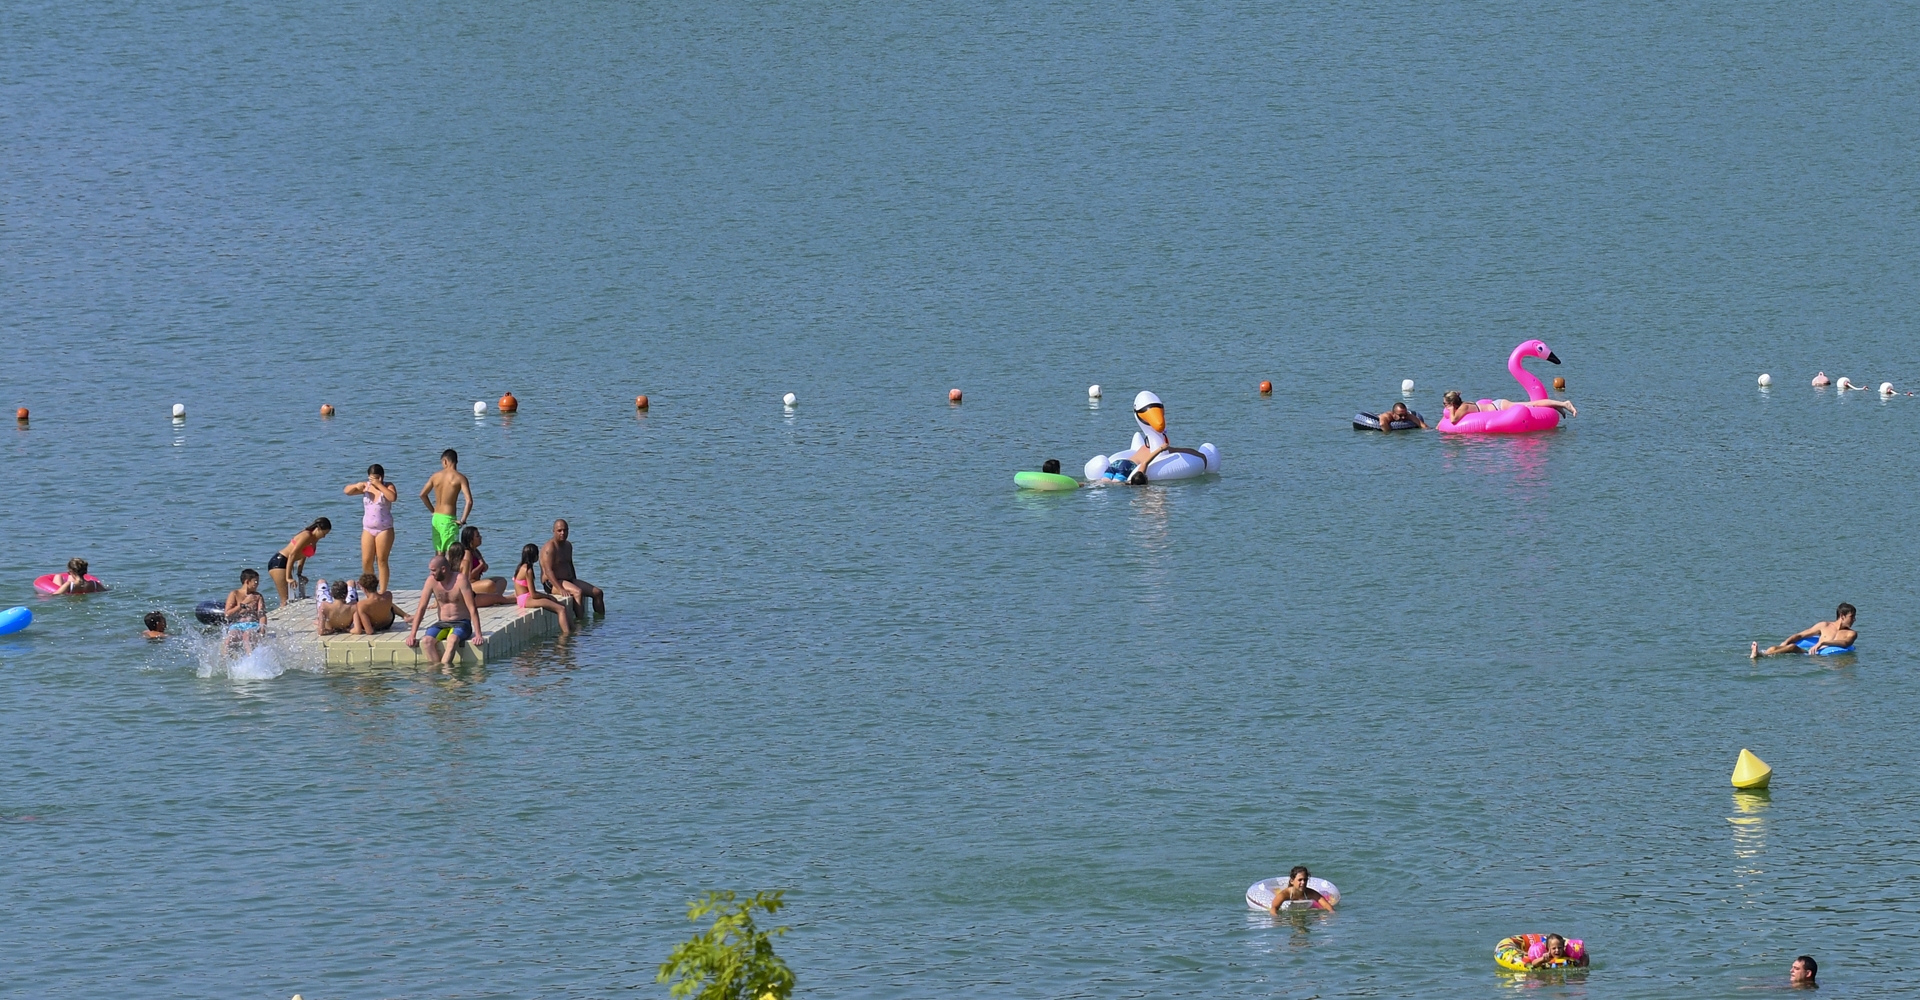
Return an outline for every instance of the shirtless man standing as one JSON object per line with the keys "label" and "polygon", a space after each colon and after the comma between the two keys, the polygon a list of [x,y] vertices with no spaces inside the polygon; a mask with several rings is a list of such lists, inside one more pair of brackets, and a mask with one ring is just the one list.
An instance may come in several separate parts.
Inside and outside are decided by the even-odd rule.
{"label": "shirtless man standing", "polygon": [[[480,630],[478,613],[471,590],[464,578],[453,573],[450,561],[444,556],[436,556],[430,561],[428,577],[423,585],[415,614],[411,618],[406,644],[413,647],[423,642],[429,658],[444,668],[449,666],[462,641],[484,642],[485,636]],[[419,636],[420,626],[430,608],[438,617],[424,637]],[[447,645],[443,654],[438,648],[437,637],[443,630],[447,632]]]}
{"label": "shirtless man standing", "polygon": [[[1813,655],[1828,647],[1850,648],[1857,640],[1857,633],[1853,628],[1857,610],[1850,603],[1841,603],[1836,610],[1836,618],[1831,621],[1823,621],[1788,637],[1780,644],[1762,650],[1755,641],[1752,645],[1750,654],[1753,659],[1789,652],[1802,652]],[[1802,649],[1798,645],[1801,641],[1818,636],[1817,641],[1812,646]]]}
{"label": "shirtless man standing", "polygon": [[542,546],[540,557],[542,574],[548,585],[564,598],[571,598],[583,608],[590,597],[595,614],[605,615],[602,589],[577,578],[573,562],[573,552],[570,544],[568,523],[563,519],[554,521],[552,538]]}
{"label": "shirtless man standing", "polygon": [[[458,456],[454,449],[446,449],[441,456],[441,470],[429,477],[418,495],[432,515],[432,537],[436,553],[442,553],[457,540],[460,528],[466,524],[472,511],[473,501],[469,479],[457,469]],[[465,507],[457,518],[453,515],[461,496],[465,496]]]}

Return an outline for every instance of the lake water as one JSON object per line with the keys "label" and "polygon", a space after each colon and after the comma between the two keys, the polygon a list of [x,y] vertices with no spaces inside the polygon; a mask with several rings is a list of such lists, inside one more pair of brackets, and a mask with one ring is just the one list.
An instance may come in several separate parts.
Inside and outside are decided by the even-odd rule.
{"label": "lake water", "polygon": [[[3,990],[10,996],[435,997],[664,996],[651,980],[701,890],[786,888],[800,993],[815,997],[1494,996],[1527,984],[1578,997],[1689,997],[1780,985],[1793,955],[1814,953],[1829,994],[1878,997],[1910,989],[1919,833],[1912,510],[1920,399],[1809,389],[1814,372],[1919,387],[1920,29],[1899,11],[1826,4],[1513,6],[357,4],[329,7],[76,3],[0,10],[0,404],[32,408],[31,426],[1,435],[0,604],[34,607],[34,627],[0,641]],[[608,588],[610,613],[572,641],[445,679],[402,670],[338,676],[292,660],[238,679],[194,640],[143,644],[138,617],[218,596],[316,515],[336,521],[309,575],[356,571],[358,502],[340,489],[377,461],[400,483],[397,582],[419,579],[429,532],[413,495],[445,447],[460,449],[495,565],[571,518],[583,576]],[[1400,397],[1435,418],[1442,389],[1513,396],[1505,354],[1535,335],[1552,345],[1581,414],[1556,433],[1503,441],[1354,433],[1347,417]],[[1176,444],[1217,443],[1226,471],[1208,482],[1019,495],[1010,476],[1056,456],[1070,469],[1126,443],[1139,388],[1166,398]],[[1505,934],[1553,929],[1588,940],[1595,967],[1566,984],[1500,975],[1489,952]],[[1245,911],[1244,887],[1299,862],[1342,887],[1337,913],[1279,921]],[[1747,645],[1807,626],[1845,599],[1861,607],[1857,657],[1747,661]],[[26,583],[79,554],[115,589],[102,597],[40,601]],[[1777,768],[1769,799],[1735,797],[1727,777],[1742,746]],[[511,389],[518,416],[469,411]]]}

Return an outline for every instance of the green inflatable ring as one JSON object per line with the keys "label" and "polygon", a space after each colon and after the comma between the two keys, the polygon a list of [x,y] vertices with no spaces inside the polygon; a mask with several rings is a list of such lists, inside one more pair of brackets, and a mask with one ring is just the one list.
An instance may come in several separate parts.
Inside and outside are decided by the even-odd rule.
{"label": "green inflatable ring", "polygon": [[1017,488],[1042,491],[1064,491],[1077,489],[1081,484],[1075,479],[1065,475],[1034,471],[1023,471],[1016,473],[1014,480]]}

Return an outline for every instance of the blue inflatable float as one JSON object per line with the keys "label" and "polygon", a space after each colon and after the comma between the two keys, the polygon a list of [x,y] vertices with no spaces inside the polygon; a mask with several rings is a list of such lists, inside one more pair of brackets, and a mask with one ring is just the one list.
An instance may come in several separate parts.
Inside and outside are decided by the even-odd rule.
{"label": "blue inflatable float", "polygon": [[21,631],[30,625],[33,617],[30,609],[24,606],[18,606],[0,612],[0,636]]}
{"label": "blue inflatable float", "polygon": [[[1855,650],[1853,645],[1843,647],[1829,646],[1822,648],[1812,655],[1838,655],[1853,654]],[[1800,640],[1796,643],[1797,647],[1803,650],[1811,650],[1818,642],[1817,637],[1808,637]]]}

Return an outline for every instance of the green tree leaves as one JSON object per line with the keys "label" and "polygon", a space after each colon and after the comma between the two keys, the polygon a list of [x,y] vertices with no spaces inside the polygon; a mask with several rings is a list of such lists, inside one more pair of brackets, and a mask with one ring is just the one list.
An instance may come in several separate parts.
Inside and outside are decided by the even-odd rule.
{"label": "green tree leaves", "polygon": [[671,996],[696,1000],[788,1000],[796,980],[785,962],[774,953],[771,939],[785,934],[789,928],[782,926],[763,932],[757,929],[752,913],[762,909],[770,917],[784,905],[784,891],[759,892],[741,901],[733,891],[712,891],[688,903],[688,920],[697,922],[712,915],[711,927],[675,947],[658,971],[657,982],[671,982]]}

